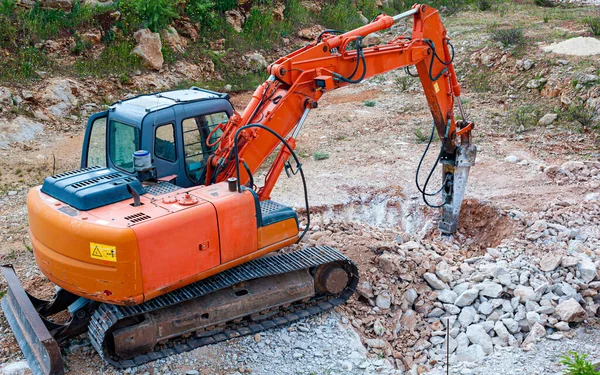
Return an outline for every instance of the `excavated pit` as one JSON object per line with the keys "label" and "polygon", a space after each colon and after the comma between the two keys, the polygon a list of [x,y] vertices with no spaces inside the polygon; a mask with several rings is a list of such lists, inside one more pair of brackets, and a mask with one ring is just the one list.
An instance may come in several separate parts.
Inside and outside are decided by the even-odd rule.
{"label": "excavated pit", "polygon": [[[318,223],[341,222],[363,224],[382,230],[389,230],[408,235],[416,239],[432,239],[440,236],[437,226],[439,219],[439,211],[423,206],[419,199],[408,199],[401,193],[378,192],[358,194],[352,197],[348,203],[311,207],[311,213]],[[515,224],[505,213],[488,202],[472,199],[464,200],[462,205],[458,231],[453,237],[460,244],[461,248],[467,248],[472,251],[484,250],[489,247],[496,247],[514,230]]]}

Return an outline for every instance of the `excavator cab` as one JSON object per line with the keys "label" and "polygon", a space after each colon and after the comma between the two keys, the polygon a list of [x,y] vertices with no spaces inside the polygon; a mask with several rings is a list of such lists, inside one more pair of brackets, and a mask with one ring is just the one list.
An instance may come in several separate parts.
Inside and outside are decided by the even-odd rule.
{"label": "excavator cab", "polygon": [[213,131],[219,124],[227,122],[233,111],[228,95],[192,87],[186,90],[179,90],[138,96],[112,104],[108,110],[92,115],[88,121],[82,149],[81,168],[96,166],[107,167],[125,174],[138,177],[132,155],[139,150],[147,150],[150,155],[154,179],[169,179],[173,184],[185,188],[203,184],[206,176],[206,163],[217,147],[215,143],[222,133],[220,129]]}

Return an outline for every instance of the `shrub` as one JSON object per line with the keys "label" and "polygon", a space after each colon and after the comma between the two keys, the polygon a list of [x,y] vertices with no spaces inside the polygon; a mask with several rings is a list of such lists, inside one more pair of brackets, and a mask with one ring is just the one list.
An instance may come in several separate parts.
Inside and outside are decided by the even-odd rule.
{"label": "shrub", "polygon": [[596,121],[597,114],[595,109],[591,107],[586,106],[583,100],[579,99],[577,103],[568,107],[567,114],[570,119],[580,124],[584,127],[590,127],[596,129],[599,127],[598,121]]}
{"label": "shrub", "polygon": [[148,29],[154,32],[157,32],[165,28],[170,24],[172,20],[178,17],[178,13],[176,9],[178,1],[164,0],[125,0],[119,4],[122,9],[131,9],[134,13]]}
{"label": "shrub", "polygon": [[556,3],[551,0],[535,0],[535,4],[542,7],[555,7],[556,5]]}
{"label": "shrub", "polygon": [[492,33],[492,39],[496,41],[501,43],[504,47],[513,46],[518,46],[524,44],[524,36],[522,30],[518,28],[511,28],[509,29],[498,29]]}
{"label": "shrub", "polygon": [[327,153],[322,151],[315,151],[313,154],[313,158],[318,161],[327,159],[331,156]]}
{"label": "shrub", "polygon": [[297,27],[306,25],[309,23],[310,19],[308,10],[301,4],[299,0],[288,0],[284,12],[284,16],[286,22]]}
{"label": "shrub", "polygon": [[561,357],[560,363],[566,366],[566,369],[562,371],[566,375],[600,375],[600,372],[596,371],[593,364],[587,360],[587,354],[580,354],[574,351],[570,351]]}
{"label": "shrub", "polygon": [[190,0],[187,4],[185,10],[186,14],[194,21],[201,23],[205,27],[211,29],[214,23],[214,19],[215,15],[213,11],[215,6],[215,2],[208,0]]}
{"label": "shrub", "polygon": [[598,36],[600,36],[600,16],[596,16],[598,17],[588,17],[584,18],[584,24],[589,28],[593,35]]}
{"label": "shrub", "polygon": [[275,22],[272,13],[263,11],[261,8],[253,7],[246,21],[243,26],[244,38],[246,41],[246,48],[269,48],[276,44],[284,32],[285,23],[281,22]]}
{"label": "shrub", "polygon": [[491,9],[493,4],[491,0],[477,0],[477,6],[480,11],[486,11]]}
{"label": "shrub", "polygon": [[373,100],[366,100],[362,103],[366,106],[369,107],[373,107],[375,106],[377,102]]}
{"label": "shrub", "polygon": [[531,105],[527,105],[521,107],[515,111],[514,116],[514,120],[516,127],[516,132],[518,133],[528,131],[537,124],[542,115],[542,111],[539,109]]}
{"label": "shrub", "polygon": [[352,0],[341,0],[337,1],[327,2],[322,8],[320,15],[320,22],[328,28],[340,30],[349,30],[358,27],[362,25],[358,11]]}
{"label": "shrub", "polygon": [[0,15],[10,16],[14,11],[15,7],[15,1],[13,0],[1,0],[0,3]]}

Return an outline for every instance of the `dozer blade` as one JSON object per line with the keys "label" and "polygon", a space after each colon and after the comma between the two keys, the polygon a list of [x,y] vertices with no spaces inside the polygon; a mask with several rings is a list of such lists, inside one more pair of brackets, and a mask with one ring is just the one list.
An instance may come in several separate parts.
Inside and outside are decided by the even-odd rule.
{"label": "dozer blade", "polygon": [[1,307],[24,355],[34,375],[59,375],[64,374],[62,356],[57,342],[50,333],[35,308],[29,296],[20,283],[11,264],[0,267],[3,275],[8,285],[8,291],[1,303]]}
{"label": "dozer blade", "polygon": [[458,228],[458,222],[462,203],[466,187],[470,167],[474,165],[477,151],[476,146],[470,145],[468,146],[458,146],[454,165],[444,164],[444,176],[451,174],[452,178],[450,184],[446,184],[442,194],[442,198],[445,203],[442,208],[442,216],[439,225],[440,231],[445,234],[451,234],[456,232]]}

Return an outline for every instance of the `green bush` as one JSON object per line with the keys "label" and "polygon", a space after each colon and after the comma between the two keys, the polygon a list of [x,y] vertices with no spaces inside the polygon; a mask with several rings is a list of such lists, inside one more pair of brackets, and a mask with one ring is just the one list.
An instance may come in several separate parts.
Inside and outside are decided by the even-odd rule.
{"label": "green bush", "polygon": [[373,107],[378,103],[374,100],[366,100],[362,103],[366,106],[369,107]]}
{"label": "green bush", "polygon": [[578,123],[584,127],[589,127],[597,130],[600,126],[599,121],[597,118],[598,114],[595,109],[590,107],[586,106],[584,101],[578,98],[578,101],[572,105],[567,109],[567,116],[573,121]]}
{"label": "green bush", "polygon": [[331,156],[327,153],[322,151],[315,151],[313,154],[313,158],[318,161],[327,159]]}
{"label": "green bush", "polygon": [[353,29],[362,25],[362,23],[356,7],[352,0],[340,0],[326,3],[322,8],[321,14],[319,15],[320,21],[324,26],[331,29],[335,29],[343,31]]}
{"label": "green bush", "polygon": [[215,6],[215,2],[208,0],[189,0],[186,6],[185,11],[188,16],[194,21],[200,23],[204,28],[213,26],[216,15],[214,12]]}
{"label": "green bush", "polygon": [[600,16],[596,16],[598,17],[588,17],[584,18],[584,24],[589,28],[593,35],[598,36],[600,36]]}
{"label": "green bush", "polygon": [[554,1],[550,0],[535,0],[535,4],[542,7],[554,7],[557,5]]}
{"label": "green bush", "polygon": [[275,22],[272,13],[269,11],[265,11],[258,7],[253,7],[250,12],[243,26],[243,35],[245,40],[246,48],[270,48],[278,43],[281,37],[285,35],[287,30],[285,22]]}
{"label": "green bush", "polygon": [[501,43],[504,47],[513,46],[521,46],[524,42],[524,38],[523,31],[518,28],[512,28],[508,29],[501,29],[495,30],[492,34],[492,39],[496,41]]}
{"label": "green bush", "polygon": [[10,16],[14,11],[15,7],[15,1],[13,0],[1,0],[0,3],[0,15],[6,16]]}
{"label": "green bush", "polygon": [[580,354],[574,351],[570,351],[561,357],[560,363],[567,367],[563,372],[566,375],[600,375],[600,371],[596,371],[593,364],[587,360],[587,354]]}
{"label": "green bush", "polygon": [[291,25],[298,27],[304,26],[310,23],[309,11],[301,4],[299,0],[288,0],[284,11],[284,15],[285,21]]}
{"label": "green bush", "polygon": [[532,105],[527,105],[519,108],[515,111],[514,116],[514,120],[516,127],[516,132],[518,133],[528,131],[532,129],[536,124],[537,126],[538,121],[542,116],[542,111],[538,108]]}
{"label": "green bush", "polygon": [[477,0],[477,6],[480,11],[486,11],[491,9],[493,4],[491,0]]}
{"label": "green bush", "polygon": [[179,16],[176,7],[178,5],[178,1],[165,0],[123,0],[119,5],[119,7],[126,11],[131,10],[139,18],[143,25],[152,31],[157,32],[165,28],[175,19]]}

